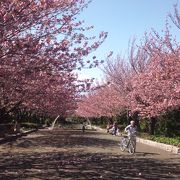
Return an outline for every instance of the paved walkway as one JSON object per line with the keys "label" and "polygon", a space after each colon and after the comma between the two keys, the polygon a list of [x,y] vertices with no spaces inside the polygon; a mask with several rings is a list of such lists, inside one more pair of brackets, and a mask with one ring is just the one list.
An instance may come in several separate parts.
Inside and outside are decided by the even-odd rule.
{"label": "paved walkway", "polygon": [[118,146],[118,142],[119,138],[102,132],[94,131],[87,131],[83,133],[79,130],[66,130],[61,129],[57,130],[43,130],[30,134],[15,141],[0,145],[0,179],[26,179],[30,180],[47,179],[67,179],[71,180],[82,179],[121,179],[126,179],[130,180],[137,179],[180,179],[180,155],[171,153],[149,146],[138,143],[137,146],[137,152],[135,155],[131,155],[126,152],[121,152]]}

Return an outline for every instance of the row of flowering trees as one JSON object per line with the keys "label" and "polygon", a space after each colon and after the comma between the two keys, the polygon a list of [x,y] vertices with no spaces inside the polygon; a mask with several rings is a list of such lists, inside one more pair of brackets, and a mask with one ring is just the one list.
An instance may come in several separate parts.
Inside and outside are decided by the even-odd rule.
{"label": "row of flowering trees", "polygon": [[[99,38],[93,37],[86,37],[85,32],[92,29],[92,27],[84,27],[83,22],[77,19],[78,14],[87,6],[89,2],[85,0],[1,0],[0,3],[0,122],[4,121],[10,116],[19,119],[23,114],[28,112],[31,114],[51,116],[64,115],[72,113],[77,106],[76,103],[80,91],[83,90],[84,82],[79,83],[75,71],[85,65],[83,58],[93,51],[97,49],[107,36],[105,32],[100,33]],[[92,67],[98,63],[96,59],[92,59],[87,65]]]}
{"label": "row of flowering trees", "polygon": [[[98,88],[92,93],[84,98],[79,104],[79,108],[77,112],[82,116],[88,117],[101,116],[115,116],[125,110],[130,110],[132,113],[139,112],[141,116],[150,117],[153,121],[154,117],[170,109],[178,108],[180,105],[180,46],[176,38],[171,35],[168,23],[162,37],[156,31],[152,30],[152,32],[148,34],[146,33],[140,45],[136,45],[134,40],[130,46],[127,58],[123,58],[119,56],[115,59],[111,59],[107,60],[107,64],[105,67],[105,72],[107,79],[107,84]],[[169,15],[179,31],[180,22],[180,18],[176,4],[174,14],[175,15]]]}

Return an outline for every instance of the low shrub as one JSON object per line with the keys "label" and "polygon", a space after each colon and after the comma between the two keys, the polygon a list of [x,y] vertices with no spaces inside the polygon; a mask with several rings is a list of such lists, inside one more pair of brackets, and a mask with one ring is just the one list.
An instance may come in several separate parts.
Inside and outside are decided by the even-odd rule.
{"label": "low shrub", "polygon": [[39,125],[35,123],[21,123],[21,128],[26,129],[24,130],[36,129],[40,126]]}
{"label": "low shrub", "polygon": [[170,137],[160,136],[150,135],[141,133],[140,135],[139,133],[139,137],[150,140],[155,141],[161,143],[172,145],[179,147],[180,147],[180,137],[168,138]]}
{"label": "low shrub", "polygon": [[100,128],[106,129],[107,127],[107,125],[106,124],[102,124],[101,123]]}

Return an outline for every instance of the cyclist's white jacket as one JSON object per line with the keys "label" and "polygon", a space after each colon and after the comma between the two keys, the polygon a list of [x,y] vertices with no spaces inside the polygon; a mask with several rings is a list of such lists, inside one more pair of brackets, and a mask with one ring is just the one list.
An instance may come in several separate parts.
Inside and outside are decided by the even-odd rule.
{"label": "cyclist's white jacket", "polygon": [[125,131],[128,135],[129,137],[136,136],[136,127],[131,126],[133,125],[128,125],[125,129]]}

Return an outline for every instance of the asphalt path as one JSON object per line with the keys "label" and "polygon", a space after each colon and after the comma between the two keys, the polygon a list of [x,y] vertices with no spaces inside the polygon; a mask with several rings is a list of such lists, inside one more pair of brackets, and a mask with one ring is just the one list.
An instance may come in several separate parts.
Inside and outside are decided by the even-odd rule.
{"label": "asphalt path", "polygon": [[180,179],[180,155],[164,151],[163,150],[146,145],[138,143],[137,144],[136,154],[132,155],[127,152],[121,152],[118,144],[120,137],[111,135],[104,132],[91,130],[83,132],[77,129],[60,129],[52,130],[44,129],[20,138],[15,141],[8,142],[0,145],[0,179],[29,179],[27,180],[52,179],[56,180],[61,179],[73,180],[80,179],[95,179],[93,180],[100,179],[126,179],[130,180],[137,179]]}

